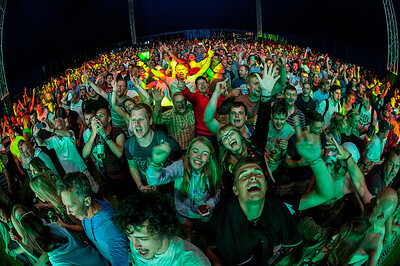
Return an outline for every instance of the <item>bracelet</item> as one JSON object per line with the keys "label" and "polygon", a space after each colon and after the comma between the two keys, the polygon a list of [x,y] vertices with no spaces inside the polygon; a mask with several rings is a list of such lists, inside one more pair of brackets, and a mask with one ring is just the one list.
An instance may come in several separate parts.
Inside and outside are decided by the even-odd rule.
{"label": "bracelet", "polygon": [[140,191],[140,188],[144,185],[142,184],[141,185],[140,184],[138,188]]}
{"label": "bracelet", "polygon": [[155,167],[160,167],[164,164],[162,163],[158,163],[158,164],[154,162],[153,162],[151,158],[148,158],[148,164],[149,164]]}
{"label": "bracelet", "polygon": [[322,162],[322,157],[320,157],[314,160],[310,161],[309,160],[309,165],[314,165],[320,162],[321,160]]}
{"label": "bracelet", "polygon": [[344,162],[346,162],[346,164],[351,157],[352,157],[350,153],[349,155],[345,160],[344,158]]}
{"label": "bracelet", "polygon": [[106,137],[102,137],[103,141],[106,142],[109,140],[111,140],[111,136],[109,135],[104,136]]}

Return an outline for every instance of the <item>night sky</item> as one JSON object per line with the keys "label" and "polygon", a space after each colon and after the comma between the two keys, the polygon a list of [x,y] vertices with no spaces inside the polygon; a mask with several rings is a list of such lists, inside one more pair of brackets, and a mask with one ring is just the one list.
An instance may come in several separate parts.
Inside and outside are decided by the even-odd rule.
{"label": "night sky", "polygon": [[[11,94],[15,95],[25,86],[31,87],[41,82],[46,78],[42,67],[58,61],[70,56],[93,50],[130,39],[128,0],[88,0],[84,1],[16,0],[8,0],[4,25],[3,48],[7,81]],[[386,63],[387,49],[386,23],[382,1],[340,0],[323,2],[314,0],[302,1],[291,1],[287,0],[269,1],[263,1],[263,31],[267,32],[313,39],[309,46],[333,52],[333,46],[337,53],[369,68],[383,72]],[[217,1],[179,0],[134,0],[137,37],[183,30],[207,28],[212,29],[228,29],[255,30],[256,26],[255,0],[221,0]],[[397,21],[399,21],[399,1],[393,1],[397,12]],[[354,52],[354,48],[360,51]]]}

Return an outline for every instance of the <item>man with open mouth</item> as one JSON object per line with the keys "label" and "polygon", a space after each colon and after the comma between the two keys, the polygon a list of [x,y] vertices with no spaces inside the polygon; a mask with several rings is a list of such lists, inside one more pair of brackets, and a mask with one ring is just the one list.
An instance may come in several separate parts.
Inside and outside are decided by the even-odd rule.
{"label": "man with open mouth", "polygon": [[250,157],[244,157],[233,167],[234,177],[233,193],[238,197],[232,199],[217,215],[216,239],[218,252],[221,256],[224,265],[271,265],[269,261],[273,254],[274,247],[280,245],[285,249],[289,249],[298,245],[302,242],[301,236],[298,231],[297,226],[292,214],[298,211],[308,209],[321,204],[330,199],[333,194],[333,181],[321,157],[321,148],[320,137],[307,131],[301,132],[300,121],[296,120],[297,142],[296,146],[298,153],[308,161],[316,179],[316,189],[298,196],[284,202],[276,197],[268,189],[266,178],[259,162]]}
{"label": "man with open mouth", "polygon": [[208,258],[204,255],[202,251],[190,242],[175,236],[176,228],[176,217],[173,204],[169,199],[158,193],[137,193],[123,201],[120,205],[114,218],[116,224],[127,236],[130,241],[131,251],[131,261],[136,265],[210,265]]}

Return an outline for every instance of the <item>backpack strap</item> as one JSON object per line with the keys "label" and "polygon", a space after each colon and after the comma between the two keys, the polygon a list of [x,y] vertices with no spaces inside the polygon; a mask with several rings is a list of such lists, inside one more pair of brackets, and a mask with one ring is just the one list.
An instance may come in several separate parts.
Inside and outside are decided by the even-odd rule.
{"label": "backpack strap", "polygon": [[325,109],[325,110],[322,117],[323,117],[324,119],[325,115],[329,109],[329,98],[324,100],[326,104]]}

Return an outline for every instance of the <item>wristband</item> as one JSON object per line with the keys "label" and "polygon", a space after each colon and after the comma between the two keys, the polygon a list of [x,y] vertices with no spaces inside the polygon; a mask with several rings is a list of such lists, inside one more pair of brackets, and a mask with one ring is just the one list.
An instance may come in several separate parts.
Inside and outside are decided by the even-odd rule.
{"label": "wristband", "polygon": [[310,167],[312,165],[314,165],[320,162],[321,160],[322,162],[322,157],[320,157],[314,160],[310,161],[309,162]]}
{"label": "wristband", "polygon": [[104,136],[106,137],[102,137],[105,143],[106,142],[109,140],[111,140],[111,136],[109,135]]}
{"label": "wristband", "polygon": [[157,163],[153,162],[151,158],[148,158],[148,164],[149,164],[155,167],[160,167],[164,164],[162,163]]}
{"label": "wristband", "polygon": [[346,164],[351,157],[351,154],[349,154],[349,155],[345,160],[344,158],[344,162],[346,162]]}
{"label": "wristband", "polygon": [[138,188],[140,191],[140,188],[144,185],[142,184],[141,185],[140,184]]}

